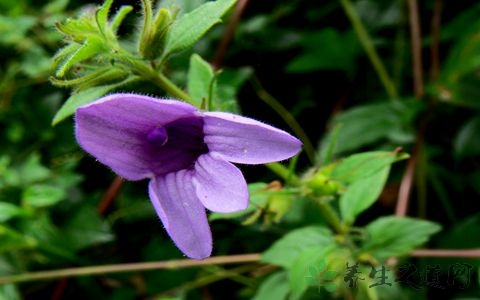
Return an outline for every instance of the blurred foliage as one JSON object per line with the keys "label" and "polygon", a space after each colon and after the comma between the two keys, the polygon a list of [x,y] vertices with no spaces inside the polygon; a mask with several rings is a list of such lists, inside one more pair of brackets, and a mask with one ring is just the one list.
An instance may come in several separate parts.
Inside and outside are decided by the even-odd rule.
{"label": "blurred foliage", "polygon": [[[0,299],[52,299],[57,292],[65,299],[305,299],[332,298],[381,299],[478,298],[478,259],[452,258],[409,258],[408,253],[419,246],[441,249],[479,249],[480,136],[480,3],[443,1],[440,36],[439,72],[435,75],[430,26],[435,0],[419,1],[426,93],[422,100],[413,97],[408,15],[405,1],[357,0],[352,4],[401,96],[390,100],[339,1],[249,1],[218,70],[211,67],[226,29],[226,23],[215,26],[234,1],[221,1],[201,6],[207,1],[164,1],[150,8],[151,18],[145,22],[146,9],[135,1],[111,1],[91,3],[63,0],[38,2],[5,0],[0,2],[0,234],[0,277],[40,270],[182,258],[157,219],[145,192],[146,183],[125,183],[112,205],[102,212],[100,204],[115,175],[86,155],[75,145],[71,115],[77,107],[112,91],[133,91],[166,97],[164,85],[158,83],[158,73],[188,92],[191,102],[199,107],[243,113],[287,129],[283,119],[259,99],[268,91],[291,113],[318,147],[313,165],[303,155],[276,172],[278,176],[261,167],[244,167],[252,199],[247,210],[233,214],[209,214],[215,241],[214,256],[260,252],[262,264],[249,273],[230,267],[208,267],[111,274],[69,279],[63,291],[59,280],[0,285]],[[447,286],[446,291],[426,286],[420,292],[401,284],[368,288],[376,279],[366,277],[371,268],[386,264],[389,257],[416,264],[418,269],[438,264],[443,268],[443,281],[450,264],[467,263],[474,267],[468,289]],[[407,218],[392,217],[408,154],[416,156],[417,170]],[[340,287],[331,293],[308,285],[305,278],[324,259],[338,274],[332,282]],[[346,263],[358,263],[367,280],[359,281],[357,289],[349,289],[343,279]],[[340,224],[328,224],[329,207],[337,214]],[[248,82],[254,75],[266,90]],[[421,282],[417,272],[414,281]]]}

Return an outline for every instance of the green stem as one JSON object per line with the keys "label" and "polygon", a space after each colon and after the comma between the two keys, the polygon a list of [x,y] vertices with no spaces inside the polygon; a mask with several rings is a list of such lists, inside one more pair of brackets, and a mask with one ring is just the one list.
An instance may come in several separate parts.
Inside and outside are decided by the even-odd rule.
{"label": "green stem", "polygon": [[272,162],[274,163],[268,163],[264,165],[283,179],[288,182],[289,182],[294,185],[299,185],[300,181],[298,177],[289,169],[283,165],[277,162]]}
{"label": "green stem", "polygon": [[244,285],[252,287],[251,279],[243,279],[238,280],[241,275],[240,274],[244,273],[258,269],[259,265],[257,263],[252,265],[247,265],[228,270],[222,269],[215,269],[211,274],[200,277],[195,280],[174,288],[170,290],[165,291],[158,295],[159,297],[178,293],[179,291],[183,291],[183,292],[199,288],[227,278],[239,282]]}
{"label": "green stem", "polygon": [[266,91],[255,76],[253,76],[251,81],[258,96],[262,100],[274,110],[289,126],[298,137],[303,142],[305,151],[311,163],[314,164],[315,162],[315,150],[310,140],[305,132],[292,114],[275,98]]}
{"label": "green stem", "polygon": [[330,204],[324,201],[319,199],[315,199],[315,201],[319,208],[323,216],[327,222],[333,229],[337,234],[343,234],[347,231],[344,225],[341,221],[337,213]]}
{"label": "green stem", "polygon": [[103,275],[108,273],[131,272],[164,269],[172,269],[197,266],[203,266],[219,264],[227,264],[253,262],[258,262],[260,259],[260,254],[247,254],[243,255],[221,256],[208,258],[201,261],[188,259],[156,262],[134,263],[111,265],[71,268],[48,271],[42,271],[30,273],[26,273],[10,276],[0,277],[0,285],[5,284],[31,281],[44,280],[77,276],[98,275]]}
{"label": "green stem", "polygon": [[368,56],[384,87],[387,93],[392,100],[395,100],[398,96],[398,92],[395,85],[393,81],[388,74],[384,65],[377,52],[375,48],[372,40],[360,19],[357,13],[350,0],[340,0],[342,6],[347,16],[350,20],[360,42]]}
{"label": "green stem", "polygon": [[194,101],[189,95],[176,85],[160,72],[156,70],[151,66],[142,61],[140,61],[127,57],[126,58],[127,66],[134,68],[136,73],[140,75],[140,77],[144,78],[150,81],[165,91],[172,96],[179,99],[189,103],[195,105]]}
{"label": "green stem", "polygon": [[173,96],[183,100],[193,105],[195,105],[193,99],[186,93],[161,73],[158,73],[154,82],[160,87],[164,89],[165,91]]}

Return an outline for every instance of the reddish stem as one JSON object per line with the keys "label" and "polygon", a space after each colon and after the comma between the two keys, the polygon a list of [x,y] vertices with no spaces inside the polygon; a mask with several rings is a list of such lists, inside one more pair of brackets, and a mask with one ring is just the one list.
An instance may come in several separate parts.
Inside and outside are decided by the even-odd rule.
{"label": "reddish stem", "polygon": [[97,211],[100,215],[104,215],[114,200],[120,190],[120,189],[123,184],[123,180],[120,176],[116,176],[102,198],[98,206],[97,207]]}
{"label": "reddish stem", "polygon": [[222,64],[225,54],[230,43],[233,38],[236,28],[245,9],[249,0],[239,0],[236,6],[232,17],[231,18],[224,35],[218,46],[213,60],[212,65],[214,69],[218,69]]}

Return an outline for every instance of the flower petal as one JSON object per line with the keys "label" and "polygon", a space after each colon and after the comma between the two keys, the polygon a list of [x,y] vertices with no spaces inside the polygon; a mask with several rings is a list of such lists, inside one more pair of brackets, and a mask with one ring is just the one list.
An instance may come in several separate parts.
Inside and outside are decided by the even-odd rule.
{"label": "flower petal", "polygon": [[207,209],[217,212],[228,213],[246,209],[248,205],[248,190],[246,182],[240,170],[232,164],[220,158],[215,157],[213,153],[199,156],[195,165],[195,170],[193,178],[193,183],[195,187],[198,198]]}
{"label": "flower petal", "polygon": [[212,237],[206,214],[205,209],[197,197],[192,182],[192,171],[184,170],[174,173],[170,173],[165,176],[152,179],[149,184],[149,192],[150,198],[155,209],[164,226],[171,238],[179,249],[187,256],[196,259],[203,259],[211,255],[212,247]]}
{"label": "flower petal", "polygon": [[291,157],[300,151],[302,143],[296,138],[286,132],[252,119],[240,116],[222,112],[206,112],[204,115],[204,130],[205,136],[204,141],[208,146],[210,151],[218,153],[227,160],[235,163],[254,164],[258,164],[283,160]]}
{"label": "flower petal", "polygon": [[162,100],[140,95],[128,94],[112,94],[77,109],[75,117],[76,121],[76,136],[80,146],[104,164],[110,167],[121,176],[130,180],[137,180],[153,176],[152,166],[153,158],[146,151],[145,145],[148,141],[148,134],[153,128],[162,126],[177,119],[195,115],[196,109],[190,105],[176,100]]}

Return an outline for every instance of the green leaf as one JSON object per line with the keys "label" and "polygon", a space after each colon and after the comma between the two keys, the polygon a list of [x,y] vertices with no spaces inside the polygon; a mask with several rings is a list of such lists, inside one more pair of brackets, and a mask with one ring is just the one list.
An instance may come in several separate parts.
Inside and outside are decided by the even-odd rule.
{"label": "green leaf", "polygon": [[107,27],[108,27],[108,16],[113,0],[105,0],[105,1],[101,7],[96,10],[95,15],[97,23],[98,28],[99,28],[101,33],[105,35]]}
{"label": "green leaf", "polygon": [[75,110],[79,107],[86,104],[91,102],[105,95],[109,92],[127,83],[128,79],[127,80],[114,84],[98,86],[83,90],[72,94],[63,105],[57,112],[52,121],[52,125],[56,125],[61,121],[74,114]]}
{"label": "green leaf", "polygon": [[341,70],[351,74],[355,71],[355,59],[362,52],[357,39],[352,29],[345,33],[341,33],[334,29],[330,28],[326,28],[317,32],[311,33],[302,33],[302,39],[298,42],[305,48],[301,53],[288,63],[287,68],[287,72],[300,73],[305,73],[322,69],[335,70]]}
{"label": "green leaf", "polygon": [[89,246],[112,241],[114,236],[108,223],[104,220],[102,220],[94,208],[85,206],[77,212],[73,218],[67,225],[64,231],[66,239],[73,249],[79,250]]}
{"label": "green leaf", "polygon": [[290,287],[292,291],[290,300],[300,299],[301,297],[308,287],[305,283],[305,274],[310,266],[315,264],[318,261],[325,258],[331,253],[337,249],[336,244],[332,243],[332,244],[325,246],[321,246],[305,247],[301,253],[292,262],[292,266],[289,273],[289,279]]}
{"label": "green leaf", "polygon": [[354,182],[348,186],[346,191],[342,194],[339,201],[340,205],[340,211],[344,222],[348,224],[353,224],[357,216],[372,205],[377,199],[382,191],[388,177],[391,166],[387,165],[372,175]]}
{"label": "green leaf", "polygon": [[17,46],[25,41],[27,33],[37,22],[36,18],[33,16],[28,16],[24,15],[20,16],[12,17],[0,15],[0,44],[13,45]]}
{"label": "green leaf", "polygon": [[367,239],[360,249],[364,252],[369,252],[374,255],[377,259],[381,261],[391,257],[395,257],[408,254],[412,250],[428,241],[431,235],[441,230],[441,226],[433,222],[403,217],[388,216],[379,218],[367,225],[366,228]]}
{"label": "green leaf", "polygon": [[390,152],[386,151],[374,151],[370,152],[365,152],[352,155],[344,159],[337,164],[329,175],[330,179],[336,180],[348,183],[363,179],[377,173],[393,163],[409,157],[407,153],[399,153],[394,151]]}
{"label": "green leaf", "polygon": [[[288,269],[292,268],[294,266],[294,262],[305,249],[309,249],[313,247],[318,248],[324,248],[334,243],[332,234],[330,230],[324,227],[305,227],[299,229],[293,230],[277,241],[268,249],[262,254],[262,261],[277,265],[282,266]],[[308,264],[304,270],[305,273],[309,265]],[[317,260],[310,265],[314,265],[318,260]]]}
{"label": "green leaf", "polygon": [[312,266],[309,266],[308,269],[311,276],[316,277],[318,274],[318,272],[316,268]]}
{"label": "green leaf", "polygon": [[168,31],[164,55],[166,56],[190,47],[208,31],[213,26],[221,21],[221,17],[232,7],[236,0],[216,0],[218,1],[205,3],[196,9],[182,16],[172,24],[170,30]]}
{"label": "green leaf", "polygon": [[11,300],[20,300],[22,299],[16,285],[12,284],[3,284],[5,285],[0,285],[0,299]]}
{"label": "green leaf", "polygon": [[282,300],[287,299],[287,297],[289,290],[287,274],[286,272],[278,272],[271,275],[266,279],[262,282],[260,286],[252,300]]}
{"label": "green leaf", "polygon": [[113,17],[112,18],[110,25],[111,30],[113,34],[117,34],[118,29],[123,21],[129,12],[130,13],[133,9],[133,7],[128,5],[123,5],[125,6],[120,7]]}
{"label": "green leaf", "polygon": [[39,184],[27,187],[23,192],[22,197],[22,204],[26,206],[39,207],[43,207],[52,205],[64,199],[66,195],[65,191],[55,186]]}
{"label": "green leaf", "polygon": [[[358,149],[358,148],[372,144],[376,142],[385,140],[390,141],[395,144],[404,144],[413,142],[415,137],[412,125],[414,118],[423,106],[419,101],[402,99],[402,101],[393,101],[363,105],[349,109],[335,116],[333,120],[331,128],[340,127],[336,137],[335,147],[331,154],[337,154]],[[321,147],[321,151],[329,151],[328,147]],[[326,140],[330,139],[330,135],[328,135]],[[321,155],[321,157],[326,157],[326,155]]]}
{"label": "green leaf", "polygon": [[462,127],[458,133],[454,141],[454,151],[457,158],[462,158],[466,157],[473,156],[480,154],[480,138],[478,138],[480,133],[480,116],[476,116],[467,121]]}
{"label": "green leaf", "polygon": [[195,102],[195,107],[200,107],[202,103],[208,103],[209,97],[214,94],[210,92],[211,88],[212,80],[214,80],[214,72],[210,64],[204,60],[197,54],[193,54],[190,58],[190,66],[188,72],[188,92]]}
{"label": "green leaf", "polygon": [[319,273],[320,273],[324,272],[327,266],[327,264],[325,259],[322,259],[318,262],[317,267]]}
{"label": "green leaf", "polygon": [[105,42],[100,38],[96,36],[92,35],[87,38],[83,45],[79,48],[72,54],[68,57],[58,69],[55,74],[58,77],[64,77],[69,70],[76,64],[82,62],[95,56],[105,51]]}
{"label": "green leaf", "polygon": [[8,251],[17,251],[21,249],[30,248],[34,248],[38,243],[33,239],[24,235],[19,232],[8,227],[0,224],[0,253]]}
{"label": "green leaf", "polygon": [[333,282],[328,282],[323,285],[323,287],[329,292],[333,292],[339,287],[337,283]]}
{"label": "green leaf", "polygon": [[52,0],[54,1],[50,1],[43,7],[43,11],[47,14],[55,14],[60,13],[64,11],[68,4],[69,0]]}
{"label": "green leaf", "polygon": [[239,113],[240,111],[237,101],[237,96],[238,92],[241,87],[251,75],[253,71],[251,67],[245,67],[241,68],[238,68],[234,70],[222,69],[222,72],[218,76],[217,80],[216,97],[214,104],[215,109],[221,111],[225,111],[230,112]]}
{"label": "green leaf", "polygon": [[314,286],[318,285],[318,283],[316,277],[314,277],[306,276],[305,278],[305,282],[310,286]]}
{"label": "green leaf", "polygon": [[266,188],[268,184],[259,182],[255,183],[248,184],[248,188],[250,197],[249,206],[244,210],[232,213],[217,213],[213,212],[209,214],[209,220],[212,221],[220,219],[233,219],[241,217],[256,211],[256,210],[264,208],[267,203],[268,199],[271,195],[273,191],[268,191]]}
{"label": "green leaf", "polygon": [[327,271],[323,274],[321,278],[324,280],[329,281],[334,279],[334,278],[338,273],[338,272],[333,270],[329,270]]}
{"label": "green leaf", "polygon": [[51,171],[47,168],[41,164],[41,159],[40,154],[36,153],[32,153],[21,166],[19,169],[19,174],[20,180],[23,185],[28,186],[33,183],[41,181],[48,179],[51,175]]}
{"label": "green leaf", "polygon": [[23,209],[13,204],[5,202],[0,202],[0,222],[4,222],[10,219],[20,215],[24,213]]}

